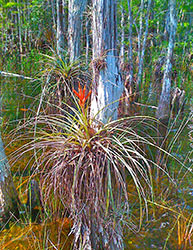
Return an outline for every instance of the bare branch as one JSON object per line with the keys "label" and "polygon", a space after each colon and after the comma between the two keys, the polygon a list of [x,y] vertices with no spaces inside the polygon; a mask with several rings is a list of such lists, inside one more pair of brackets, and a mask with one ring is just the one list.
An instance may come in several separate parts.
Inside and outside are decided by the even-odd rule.
{"label": "bare branch", "polygon": [[31,80],[35,81],[39,79],[30,78],[32,77],[27,77],[23,75],[12,73],[8,72],[0,71],[0,76],[11,77],[16,77],[24,79]]}

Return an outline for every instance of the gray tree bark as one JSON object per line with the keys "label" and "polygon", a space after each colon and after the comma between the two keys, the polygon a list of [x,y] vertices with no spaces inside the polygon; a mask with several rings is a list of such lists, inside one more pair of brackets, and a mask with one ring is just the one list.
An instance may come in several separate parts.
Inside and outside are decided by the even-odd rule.
{"label": "gray tree bark", "polygon": [[[174,48],[175,37],[177,25],[176,12],[175,5],[176,7],[176,0],[169,0],[168,6],[169,12],[169,41],[165,67],[163,79],[162,90],[159,101],[158,108],[156,114],[156,116],[161,122],[160,126],[159,124],[159,129],[158,144],[160,147],[165,148],[166,142],[166,140],[164,140],[165,136],[166,136],[168,123],[170,114],[170,107],[171,85],[172,63],[173,52]],[[157,164],[161,166],[162,153],[159,149],[157,155]],[[157,170],[157,183],[159,183],[160,182],[159,177],[160,179],[159,167]]]}
{"label": "gray tree bark", "polygon": [[12,177],[10,171],[10,167],[4,151],[3,143],[1,137],[1,133],[0,135],[0,223],[4,222],[10,218],[8,217],[12,217],[13,213],[17,218],[19,215],[18,208],[19,202],[16,190],[13,183]]}
{"label": "gray tree bark", "polygon": [[[145,22],[146,22],[144,37],[142,45],[142,49],[140,44],[140,48],[138,48],[139,52],[138,51],[139,57],[139,65],[138,70],[137,83],[136,90],[137,88],[137,93],[139,93],[142,77],[143,69],[144,58],[146,46],[147,37],[148,33],[149,24],[150,12],[151,8],[152,0],[148,0],[148,4],[146,18]],[[141,16],[140,21],[140,38],[142,35],[142,23]]]}
{"label": "gray tree bark", "polygon": [[52,11],[52,16],[53,26],[55,30],[56,28],[56,24],[55,11],[55,0],[50,0],[51,7]]}
{"label": "gray tree bark", "polygon": [[172,64],[172,60],[174,47],[176,30],[177,26],[176,9],[176,1],[174,0],[170,0],[169,3],[169,41],[167,55],[165,68],[164,73],[162,88],[162,90],[160,98],[156,115],[158,119],[167,125],[170,113],[170,102],[171,84]]}
{"label": "gray tree bark", "polygon": [[119,99],[123,91],[123,86],[120,75],[117,63],[116,38],[117,29],[116,28],[116,0],[93,0],[93,21],[92,25],[93,33],[93,81],[91,101],[91,115],[92,117],[96,116],[98,120],[102,121],[103,123],[107,122],[109,118],[113,119],[117,119]]}
{"label": "gray tree bark", "polygon": [[[5,154],[3,143],[1,136],[1,132],[0,134],[0,224],[6,222],[14,213],[14,216],[18,217],[19,215],[18,205],[20,204],[16,190],[14,186],[12,177],[10,171],[10,166],[8,162],[8,160]],[[0,110],[1,108],[1,97],[0,99]]]}
{"label": "gray tree bark", "polygon": [[57,0],[56,4],[57,8],[57,51],[58,55],[62,58],[62,57],[64,53],[65,40],[64,38],[65,26],[64,9],[63,0]]}
{"label": "gray tree bark", "polygon": [[18,7],[17,8],[17,20],[18,18],[17,22],[18,20],[17,26],[18,24],[18,35],[19,41],[18,39],[19,45],[19,49],[20,55],[21,55],[23,51],[22,44],[22,38],[21,23],[21,11],[19,5],[19,0],[17,0]]}
{"label": "gray tree bark", "polygon": [[83,13],[85,9],[87,4],[87,0],[70,0],[68,3],[68,37],[68,46],[69,50],[70,60],[72,62],[78,59],[80,55],[80,50],[81,46],[80,45],[82,29],[82,23]]}
{"label": "gray tree bark", "polygon": [[[116,46],[117,33],[116,16],[116,0],[92,0],[93,6],[93,19],[92,23],[93,41],[93,59],[92,63],[93,71],[93,80],[91,100],[91,118],[97,117],[95,118],[103,123],[107,123],[109,119],[117,120],[119,100],[124,88],[119,71],[118,64],[118,60]],[[108,231],[114,230],[114,235],[109,235],[106,231],[106,229],[102,227],[99,229],[91,229],[91,233],[90,238],[92,247],[95,246],[98,236],[102,237],[101,248],[102,249],[120,250],[124,249],[123,240],[123,233],[120,221],[117,221],[115,229],[109,228]],[[96,224],[94,222],[90,224]]]}
{"label": "gray tree bark", "polygon": [[89,56],[90,42],[90,34],[89,36],[90,28],[90,21],[87,17],[86,24],[86,56],[85,54],[86,61],[86,65],[88,65],[89,60]]}
{"label": "gray tree bark", "polygon": [[125,25],[125,12],[123,6],[121,6],[121,44],[119,56],[119,61],[121,66],[125,65],[124,64],[125,50],[125,46],[124,42],[125,38],[125,29],[124,31]]}
{"label": "gray tree bark", "polygon": [[139,25],[138,40],[138,59],[140,62],[141,48],[142,32],[143,30],[143,18],[144,4],[144,0],[141,0],[140,8],[140,12]]}
{"label": "gray tree bark", "polygon": [[128,0],[128,4],[129,20],[129,80],[130,86],[133,82],[133,50],[132,45],[133,39],[132,35],[133,23],[133,19],[131,7],[131,2],[132,1]]}

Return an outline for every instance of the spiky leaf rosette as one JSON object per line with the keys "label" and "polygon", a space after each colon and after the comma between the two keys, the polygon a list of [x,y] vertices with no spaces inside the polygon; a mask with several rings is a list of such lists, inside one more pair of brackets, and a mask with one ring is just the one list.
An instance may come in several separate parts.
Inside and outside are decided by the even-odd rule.
{"label": "spiky leaf rosette", "polygon": [[[67,107],[62,102],[68,102],[72,106],[71,99],[72,95],[71,94],[73,88],[78,85],[78,82],[90,82],[91,80],[89,73],[85,70],[84,65],[81,61],[70,62],[67,53],[62,59],[57,55],[54,50],[50,50],[52,55],[43,55],[44,59],[42,63],[42,69],[39,73],[39,75],[43,81],[45,90],[48,98],[49,113],[55,113],[62,109]],[[54,106],[49,104],[55,104]]]}
{"label": "spiky leaf rosette", "polygon": [[39,159],[42,167],[38,166],[41,171],[44,201],[49,203],[49,197],[54,194],[54,200],[59,200],[70,213],[73,220],[74,226],[72,230],[75,235],[75,244],[80,241],[80,235],[83,237],[82,242],[86,242],[88,233],[92,242],[92,233],[98,234],[98,241],[95,240],[91,243],[98,246],[102,243],[104,247],[113,238],[119,241],[121,234],[120,221],[124,222],[124,215],[128,213],[128,200],[126,179],[132,177],[140,198],[143,197],[146,201],[146,191],[143,189],[148,187],[151,189],[151,169],[149,164],[145,157],[140,145],[149,144],[153,144],[146,139],[137,135],[131,124],[132,118],[122,119],[103,125],[94,126],[92,120],[88,118],[87,112],[81,112],[81,109],[78,110],[71,108],[71,112],[64,111],[65,115],[52,115],[41,117],[37,119],[39,130],[39,136],[33,146],[33,148],[39,149],[42,153]]}

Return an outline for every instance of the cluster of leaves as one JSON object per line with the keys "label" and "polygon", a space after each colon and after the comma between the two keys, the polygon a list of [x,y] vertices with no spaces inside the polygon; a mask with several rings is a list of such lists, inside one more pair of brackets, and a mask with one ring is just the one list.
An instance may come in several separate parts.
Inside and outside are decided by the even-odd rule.
{"label": "cluster of leaves", "polygon": [[[146,144],[152,147],[154,143],[153,139],[148,140],[135,132],[136,123],[143,124],[145,117],[137,118],[126,118],[106,124],[98,124],[88,116],[88,106],[84,106],[91,92],[86,93],[86,87],[82,89],[79,83],[79,92],[73,89],[78,98],[79,104],[75,101],[76,108],[70,107],[66,104],[67,108],[63,109],[61,114],[45,115],[41,115],[31,121],[33,125],[37,123],[36,139],[24,147],[24,151],[35,150],[40,153],[37,154],[38,158],[34,163],[33,170],[40,175],[40,182],[42,186],[43,203],[45,207],[45,211],[50,214],[69,214],[73,221],[74,244],[85,244],[87,232],[90,232],[90,237],[93,245],[97,246],[109,244],[113,239],[119,243],[122,235],[122,229],[121,225],[126,225],[135,230],[135,226],[128,220],[129,206],[127,184],[126,179],[130,178],[136,187],[141,205],[140,211],[142,218],[142,203],[147,204],[147,197],[153,200],[152,179],[152,163],[146,159],[141,146]],[[98,238],[92,238],[97,231]]]}

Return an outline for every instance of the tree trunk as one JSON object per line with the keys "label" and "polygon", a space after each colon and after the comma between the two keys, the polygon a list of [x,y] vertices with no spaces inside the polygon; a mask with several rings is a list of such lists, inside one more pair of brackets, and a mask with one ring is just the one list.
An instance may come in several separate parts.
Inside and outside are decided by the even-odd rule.
{"label": "tree trunk", "polygon": [[0,136],[0,160],[1,158],[0,165],[0,223],[3,222],[7,221],[9,217],[12,217],[13,213],[18,219],[19,214],[18,209],[19,202],[16,190],[13,183],[12,177],[10,171],[10,167],[4,151],[3,144],[1,137],[1,133]]}
{"label": "tree trunk", "polygon": [[87,17],[86,24],[86,53],[85,57],[86,59],[86,65],[88,65],[89,60],[89,56],[90,42],[90,34],[89,36],[90,30],[90,21]]}
{"label": "tree trunk", "polygon": [[124,64],[125,50],[125,46],[124,42],[125,38],[125,29],[124,31],[125,25],[125,12],[123,6],[121,6],[121,45],[120,49],[119,58],[120,65],[123,69]]}
{"label": "tree trunk", "polygon": [[68,41],[69,53],[70,57],[70,61],[72,62],[78,59],[80,55],[80,45],[82,29],[82,21],[83,13],[87,4],[87,0],[70,0],[68,3],[68,9],[69,13],[68,20],[68,34],[69,36]]}
{"label": "tree trunk", "polygon": [[169,19],[170,17],[169,24],[169,41],[167,55],[165,68],[164,73],[162,88],[162,90],[158,106],[157,115],[156,113],[157,118],[167,126],[170,113],[170,100],[171,84],[172,64],[173,51],[174,47],[175,37],[177,25],[176,12],[175,8],[176,2],[175,0],[170,0],[169,3]]}
{"label": "tree trunk", "polygon": [[65,22],[64,15],[64,11],[63,0],[57,0],[56,4],[57,6],[57,53],[61,59],[64,54],[64,44],[65,46],[64,38]]}
{"label": "tree trunk", "polygon": [[[138,52],[137,50],[138,56],[138,62],[140,61],[141,53],[141,45],[142,41],[141,43],[142,38],[143,24],[143,18],[144,4],[144,0],[141,0],[140,8],[140,12],[139,25],[139,31],[137,32],[138,34]],[[136,28],[138,31],[137,27],[136,25]]]}
{"label": "tree trunk", "polygon": [[146,23],[144,37],[143,41],[142,48],[140,46],[141,52],[140,50],[139,65],[138,70],[137,85],[136,90],[137,88],[137,96],[138,96],[140,88],[142,78],[143,68],[144,57],[145,53],[147,37],[148,33],[149,23],[150,12],[152,1],[153,0],[148,0],[148,4],[146,18]]}
{"label": "tree trunk", "polygon": [[18,35],[19,41],[18,39],[19,45],[19,49],[20,57],[23,51],[22,44],[22,38],[21,23],[21,14],[19,5],[19,1],[17,0],[18,7],[17,8],[17,19],[18,17],[17,21],[18,23],[17,22],[18,28]]}
{"label": "tree trunk", "polygon": [[[118,111],[119,99],[123,91],[123,85],[119,71],[116,47],[116,36],[117,32],[116,19],[116,0],[93,0],[93,20],[92,24],[93,38],[93,60],[92,64],[93,68],[93,80],[91,102],[91,118],[97,117],[97,121],[101,121],[103,123],[107,123],[110,118],[114,120],[117,119]],[[96,244],[97,237],[101,237],[101,249],[124,250],[122,226],[118,220],[114,229],[109,226],[108,231],[114,230],[114,234],[112,237],[108,235],[107,231],[101,224],[99,229],[91,228],[90,238],[93,249],[97,249],[93,246]],[[94,217],[91,222],[91,225],[95,225]]]}
{"label": "tree trunk", "polygon": [[[20,205],[16,190],[13,183],[12,177],[10,171],[10,166],[8,162],[7,158],[5,154],[3,143],[1,136],[1,132],[0,134],[0,224],[5,222],[14,214],[18,219],[19,214],[18,207],[19,203]],[[1,108],[1,99],[0,101],[0,110]]]}
{"label": "tree trunk", "polygon": [[50,0],[51,7],[52,11],[52,20],[54,29],[56,29],[56,24],[55,11],[55,0]]}
{"label": "tree trunk", "polygon": [[[158,108],[156,113],[156,117],[160,120],[161,124],[159,126],[158,146],[164,148],[165,148],[165,144],[166,142],[165,137],[167,132],[167,128],[170,114],[170,105],[171,85],[172,63],[173,51],[174,47],[176,28],[177,28],[176,9],[175,11],[176,0],[170,0],[169,3],[169,41],[165,67],[163,79],[162,90],[159,101]],[[162,153],[159,149],[157,155],[157,160],[156,160],[158,165],[161,165],[162,155]],[[157,183],[159,183],[160,174],[159,171],[159,167],[157,170]]]}
{"label": "tree trunk", "polygon": [[133,82],[133,51],[132,44],[133,40],[132,35],[133,23],[133,19],[131,7],[131,2],[132,1],[128,0],[128,4],[129,20],[129,79],[130,87]]}
{"label": "tree trunk", "polygon": [[91,116],[93,117],[97,114],[97,119],[105,123],[110,119],[108,118],[117,119],[119,99],[123,91],[123,86],[120,75],[117,63],[116,42],[116,0],[93,0],[93,63],[93,81],[91,101]]}

